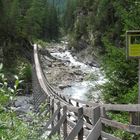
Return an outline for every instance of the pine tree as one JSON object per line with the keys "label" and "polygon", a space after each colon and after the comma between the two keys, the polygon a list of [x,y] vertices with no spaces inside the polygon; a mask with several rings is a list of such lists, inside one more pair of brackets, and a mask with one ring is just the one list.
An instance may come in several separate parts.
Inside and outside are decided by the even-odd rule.
{"label": "pine tree", "polygon": [[51,8],[50,6],[50,18],[49,16],[50,22],[50,33],[51,33],[50,37],[51,39],[55,39],[56,40],[58,38],[59,34],[59,21],[56,9],[53,5]]}
{"label": "pine tree", "polygon": [[24,21],[24,31],[26,35],[29,39],[38,38],[42,37],[41,36],[42,28],[43,25],[41,24],[43,24],[44,14],[46,2],[46,0],[34,0],[31,5],[31,8],[28,9],[27,14]]}
{"label": "pine tree", "polygon": [[10,14],[10,19],[13,32],[17,34],[20,32],[20,27],[22,26],[21,23],[21,16],[20,1],[18,0],[14,0],[12,3]]}
{"label": "pine tree", "polygon": [[48,6],[46,8],[45,17],[44,15],[45,19],[44,17],[43,31],[43,35],[44,39],[51,40],[57,40],[59,35],[59,21],[56,9],[54,5],[48,4]]}
{"label": "pine tree", "polygon": [[2,17],[4,17],[3,5],[2,0],[0,0],[0,32],[1,30],[0,35],[0,41],[2,38],[2,33],[3,25],[3,21]]}
{"label": "pine tree", "polygon": [[68,30],[72,30],[74,26],[75,16],[75,12],[74,14],[76,7],[76,1],[74,0],[68,0],[67,3],[66,9],[64,17],[64,27],[66,31]]}

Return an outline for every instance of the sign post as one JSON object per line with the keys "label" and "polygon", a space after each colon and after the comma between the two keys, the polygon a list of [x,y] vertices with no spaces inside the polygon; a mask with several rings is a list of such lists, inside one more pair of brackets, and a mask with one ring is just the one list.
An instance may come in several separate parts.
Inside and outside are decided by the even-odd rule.
{"label": "sign post", "polygon": [[133,30],[135,31],[131,30],[133,31],[127,31],[126,34],[126,46],[127,46],[126,48],[127,58],[137,58],[139,60],[138,75],[138,87],[139,85],[138,92],[138,104],[140,104],[140,30]]}
{"label": "sign post", "polygon": [[139,68],[138,72],[139,70],[138,75],[138,104],[140,104],[140,57],[139,59],[139,65],[138,68],[139,66],[138,70]]}
{"label": "sign post", "polygon": [[[126,34],[126,48],[127,48],[126,50],[127,58],[137,58],[138,60],[139,65],[138,66],[138,104],[140,104],[140,30],[134,30],[136,31],[130,30],[132,31],[127,31]],[[140,125],[140,113],[134,113],[130,112],[131,122],[134,125]],[[134,140],[138,140],[138,137],[140,136],[136,135],[134,136]]]}

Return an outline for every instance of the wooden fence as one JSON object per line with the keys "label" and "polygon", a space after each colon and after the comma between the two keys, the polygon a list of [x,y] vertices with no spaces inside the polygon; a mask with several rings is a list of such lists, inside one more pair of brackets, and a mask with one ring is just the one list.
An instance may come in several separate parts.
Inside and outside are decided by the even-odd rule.
{"label": "wooden fence", "polygon": [[[89,140],[96,140],[104,138],[107,140],[120,140],[120,138],[118,138],[106,132],[104,128],[109,127],[114,128],[137,135],[139,135],[140,133],[140,126],[136,124],[138,123],[137,119],[140,111],[140,105],[138,104],[121,105],[117,104],[118,105],[112,104],[100,104],[89,102],[87,102],[71,98],[67,96],[61,95],[62,94],[56,92],[50,85],[45,76],[40,64],[37,48],[35,45],[34,50],[34,68],[36,79],[35,78],[32,80],[37,80],[39,86],[40,92],[36,94],[35,95],[35,100],[36,108],[39,112],[39,105],[47,98],[48,103],[47,112],[49,115],[50,113],[50,118],[44,128],[44,132],[47,131],[51,130],[52,131],[48,134],[48,138],[49,138],[56,133],[60,134],[63,139],[66,140],[71,140],[75,139],[82,140],[84,139]],[[130,122],[126,124],[113,120],[108,116],[108,112],[128,112],[129,115],[130,113]]]}

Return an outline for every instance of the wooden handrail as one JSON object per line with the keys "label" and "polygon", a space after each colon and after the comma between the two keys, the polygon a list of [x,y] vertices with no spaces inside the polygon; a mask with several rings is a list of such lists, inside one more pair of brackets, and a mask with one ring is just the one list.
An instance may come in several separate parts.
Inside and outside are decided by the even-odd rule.
{"label": "wooden handrail", "polygon": [[129,132],[137,134],[140,134],[140,126],[132,125],[124,124],[116,121],[103,118],[101,118],[101,122],[104,124],[109,125],[107,126],[111,126],[115,128],[116,128]]}
{"label": "wooden handrail", "polygon": [[[112,127],[123,130],[124,131],[137,134],[140,134],[140,126],[134,125],[130,125],[121,123],[114,120],[109,119],[105,116],[107,116],[106,112],[109,111],[116,111],[136,113],[140,112],[140,104],[102,104],[90,102],[82,101],[78,99],[74,99],[70,97],[61,94],[54,90],[54,89],[49,83],[44,72],[41,67],[37,47],[35,44],[34,49],[34,66],[37,78],[41,93],[36,95],[35,99],[37,100],[36,102],[39,107],[40,102],[46,97],[47,97],[48,101],[48,111],[47,109],[46,114],[50,114],[51,116],[46,125],[46,130],[50,130],[49,125],[52,124],[52,130],[48,137],[50,137],[57,132],[61,135],[60,128],[63,124],[63,132],[64,140],[73,140],[77,135],[79,140],[82,140],[84,136],[82,135],[85,135],[87,140],[96,140],[101,136],[107,138],[111,140],[120,140],[120,139],[114,136],[103,131],[102,126],[102,125],[106,125]],[[68,135],[67,133],[69,125],[70,126],[72,130]],[[71,115],[75,118],[75,122],[74,123],[71,119]],[[79,116],[79,112],[80,108],[82,111]],[[58,122],[53,122],[57,118]],[[42,97],[42,94],[47,95]],[[57,106],[57,109],[54,107]],[[63,112],[62,114],[62,110],[63,108]]]}

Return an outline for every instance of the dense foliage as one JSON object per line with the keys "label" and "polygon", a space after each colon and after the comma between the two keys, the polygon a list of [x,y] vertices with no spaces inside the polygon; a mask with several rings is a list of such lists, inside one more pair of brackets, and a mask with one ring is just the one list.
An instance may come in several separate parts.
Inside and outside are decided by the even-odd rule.
{"label": "dense foliage", "polygon": [[[30,82],[31,78],[31,74],[29,70],[30,65],[28,61],[32,62],[31,61],[32,45],[31,47],[30,42],[32,42],[38,39],[47,40],[58,40],[59,34],[59,20],[56,7],[54,4],[45,0],[37,0],[39,1],[33,0],[28,1],[20,0],[15,0],[11,1],[7,0],[0,0],[0,47],[1,48],[0,58],[2,57],[4,59],[1,59],[3,64],[4,64],[5,71],[9,71],[13,74],[15,74],[22,75],[20,74],[20,70],[23,65],[26,66],[26,70],[28,69],[28,72],[26,71],[26,74],[23,70],[24,76],[26,81]],[[24,59],[26,58],[27,60]]]}
{"label": "dense foliage", "polygon": [[33,130],[31,135],[30,127],[29,125],[17,117],[13,107],[12,106],[12,105],[16,98],[16,94],[18,93],[18,89],[19,85],[22,81],[19,80],[17,76],[15,76],[15,83],[14,88],[8,87],[7,78],[6,80],[5,76],[2,71],[2,63],[0,66],[0,86],[1,84],[0,91],[0,97],[1,95],[0,102],[0,139],[3,140],[16,140],[21,139],[25,140],[29,138],[29,137],[32,138],[37,136],[37,135]]}
{"label": "dense foliage", "polygon": [[[33,39],[43,38],[47,39],[54,38],[52,37],[56,38],[58,33],[56,32],[59,32],[57,27],[58,25],[58,21],[57,14],[55,6],[49,3],[45,0],[40,0],[38,1],[32,0],[28,2],[16,0],[10,1],[9,2],[1,0],[1,17],[2,19],[0,20],[1,30],[3,30],[4,31],[0,34],[4,36],[2,37],[19,37],[28,38],[32,40]],[[45,38],[45,33],[48,32],[48,36]],[[52,26],[56,27],[53,29],[50,27]],[[47,25],[47,29],[43,27]],[[55,36],[51,34],[53,34],[53,32],[55,32]],[[49,32],[48,30],[49,28]]]}
{"label": "dense foliage", "polygon": [[137,90],[138,92],[137,83],[137,70],[138,72],[137,65],[137,60],[126,60],[125,53],[125,31],[128,30],[140,29],[140,18],[138,13],[140,12],[140,3],[135,0],[120,1],[114,0],[115,1],[109,0],[88,0],[84,1],[82,0],[78,0],[76,4],[76,10],[73,10],[69,5],[73,5],[76,1],[69,1],[72,3],[68,5],[67,9],[70,8],[71,11],[74,11],[71,14],[67,13],[66,17],[70,22],[66,23],[69,30],[72,35],[71,40],[74,47],[78,52],[81,48],[79,47],[80,41],[85,42],[85,47],[82,47],[85,49],[90,46],[89,53],[93,52],[92,53],[94,58],[98,56],[97,60],[101,60],[103,69],[106,75],[108,81],[103,87],[103,95],[106,102],[111,103],[137,103]]}
{"label": "dense foliage", "polygon": [[[14,86],[12,87],[9,86],[7,80],[7,79],[3,73],[3,68],[2,70],[3,65],[1,63],[0,66],[0,109],[0,139],[3,140],[45,140],[49,140],[45,137],[47,136],[43,133],[42,136],[40,133],[42,129],[43,124],[47,121],[48,116],[46,114],[45,116],[47,101],[46,103],[42,103],[39,107],[40,107],[40,113],[38,114],[34,112],[33,111],[33,110],[27,113],[28,114],[24,113],[23,114],[18,112],[16,106],[15,108],[14,104],[17,99],[17,95],[19,94],[20,88],[19,89],[20,85],[23,81],[21,80],[16,76],[14,76]],[[51,140],[55,140],[59,139],[59,136],[57,135],[53,135],[55,136],[52,136]],[[29,119],[30,117],[30,121]]]}
{"label": "dense foliage", "polygon": [[[138,64],[137,60],[133,59],[126,59],[125,49],[126,45],[125,40],[125,32],[128,30],[140,30],[140,15],[139,17],[140,9],[140,5],[139,1],[135,0],[125,0],[121,1],[115,0],[77,0],[76,4],[76,8],[73,6],[72,9],[69,5],[75,5],[75,1],[70,1],[71,4],[67,5],[67,9],[70,8],[69,12],[70,11],[74,11],[70,14],[67,12],[65,16],[66,21],[64,19],[66,26],[66,30],[69,31],[70,37],[71,46],[78,54],[81,49],[89,50],[87,55],[91,54],[95,60],[98,60],[105,75],[107,82],[101,87],[103,92],[103,98],[106,103],[111,103],[115,104],[119,103],[123,104],[134,103],[138,103]],[[106,131],[115,135],[119,137],[124,140],[135,139],[139,139],[134,136],[119,130],[114,129],[107,127]],[[128,117],[127,119],[128,114],[124,114],[119,112],[118,113],[110,112],[109,117],[118,121],[128,123]],[[72,21],[68,23],[67,21]]]}
{"label": "dense foliage", "polygon": [[[0,0],[0,64],[1,62],[5,65],[2,73],[0,68],[0,140],[17,140],[21,139],[24,140],[31,139],[35,140],[36,139],[45,140],[46,138],[39,137],[38,132],[41,127],[41,123],[35,123],[39,122],[40,117],[33,113],[31,114],[32,122],[27,122],[21,119],[17,114],[12,104],[16,98],[18,87],[22,87],[22,93],[31,93],[31,76],[32,68],[31,70],[32,56],[32,47],[30,42],[32,42],[38,39],[47,40],[47,41],[54,40],[58,40],[59,34],[59,21],[56,6],[52,3],[45,0],[32,0],[28,1],[20,0]],[[17,79],[15,79],[12,75],[17,74],[20,79],[24,79],[24,82],[22,83]],[[8,87],[9,82],[13,88]],[[45,115],[44,120],[46,121],[47,117]],[[41,121],[43,121],[43,116],[42,114]]]}

